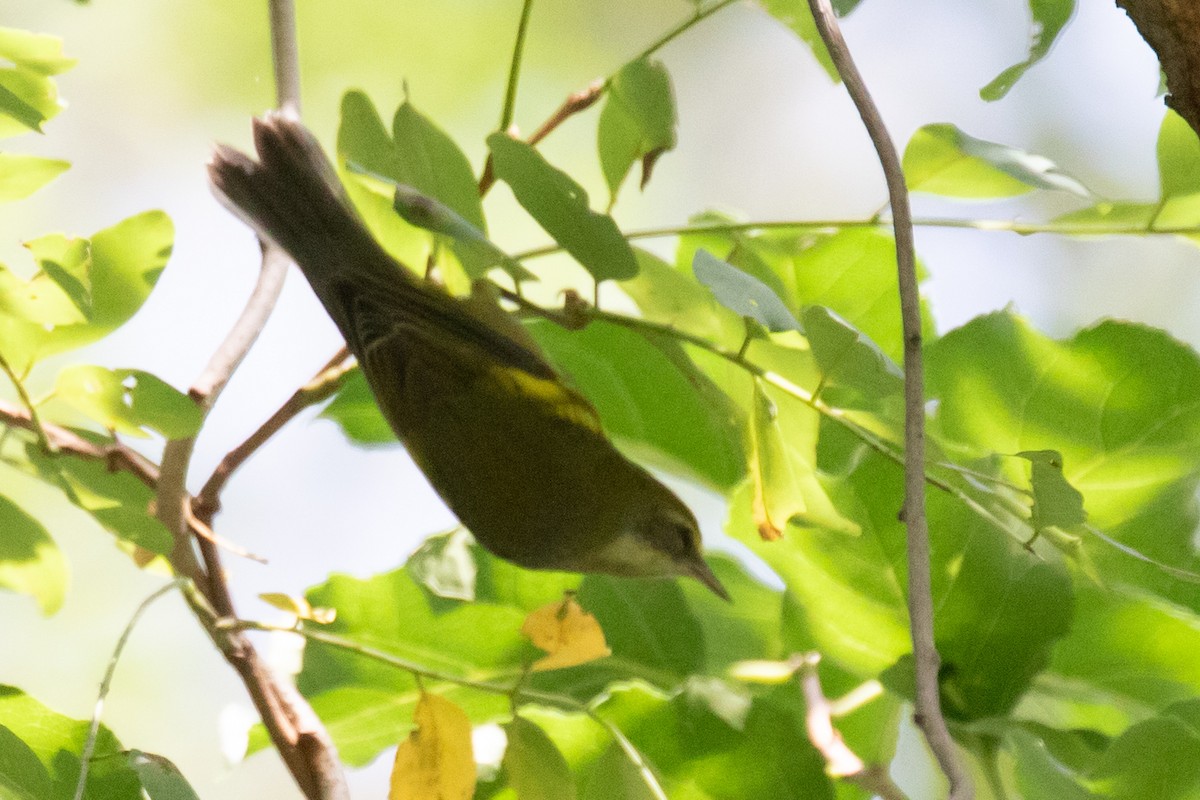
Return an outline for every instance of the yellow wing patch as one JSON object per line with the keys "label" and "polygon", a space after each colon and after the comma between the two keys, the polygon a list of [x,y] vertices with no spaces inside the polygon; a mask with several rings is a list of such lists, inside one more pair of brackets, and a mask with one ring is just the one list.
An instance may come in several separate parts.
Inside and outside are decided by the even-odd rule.
{"label": "yellow wing patch", "polygon": [[581,395],[569,387],[559,379],[540,378],[520,369],[509,367],[495,366],[488,370],[488,378],[496,383],[499,390],[515,397],[522,397],[541,405],[546,412],[598,434],[603,433],[598,415],[594,407]]}

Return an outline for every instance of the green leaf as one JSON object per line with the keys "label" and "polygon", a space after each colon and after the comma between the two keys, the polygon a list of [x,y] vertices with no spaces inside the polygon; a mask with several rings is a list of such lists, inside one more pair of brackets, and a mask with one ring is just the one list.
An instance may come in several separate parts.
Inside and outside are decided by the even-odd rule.
{"label": "green leaf", "polygon": [[0,724],[0,795],[9,800],[43,800],[51,796],[51,781],[46,769],[38,759],[37,755],[8,728]]}
{"label": "green leaf", "polygon": [[[804,728],[803,705],[797,689],[792,684],[753,699],[740,730],[715,713],[708,704],[685,692],[668,698],[644,686],[632,685],[614,689],[606,700],[596,707],[598,713],[624,731],[661,781],[668,797],[725,798],[777,798],[781,800],[832,800],[835,791],[824,771],[824,762],[809,743]],[[593,766],[583,798],[620,797],[622,790],[640,798],[634,775],[625,771],[611,751]],[[606,780],[614,793],[609,795],[598,793]],[[746,764],[772,765],[770,769],[746,769]],[[663,736],[664,731],[687,731],[686,735]]]}
{"label": "green leaf", "polygon": [[834,82],[840,82],[840,76],[818,31],[807,2],[803,0],[760,0],[767,12],[793,31],[811,50],[818,62]]}
{"label": "green leaf", "polygon": [[[846,229],[801,248],[787,263],[799,303],[803,305],[820,305],[831,309],[877,345],[893,362],[902,363],[903,351],[898,295],[894,238],[877,230]],[[922,335],[925,342],[936,340],[936,332],[926,304],[922,302]],[[919,277],[925,272],[918,263]]]}
{"label": "green leaf", "polygon": [[781,538],[788,523],[806,527],[814,526],[853,535],[859,532],[858,526],[841,515],[828,496],[817,471],[817,438],[820,422],[817,412],[770,388],[756,385],[752,401],[754,405],[750,429],[749,479],[753,488],[752,514],[760,536],[767,541]]}
{"label": "green leaf", "polygon": [[126,763],[137,775],[150,800],[199,800],[198,796],[174,763],[162,756],[135,750],[129,750],[124,753]]}
{"label": "green leaf", "polygon": [[108,430],[146,438],[145,428],[152,429],[168,439],[178,439],[194,435],[199,430],[203,417],[203,411],[194,401],[152,374],[134,369],[108,369],[103,367],[77,364],[65,367],[58,373],[55,391],[57,396]]}
{"label": "green leaf", "polygon": [[582,796],[582,800],[656,800],[660,796],[651,790],[638,767],[617,744],[613,743],[591,766],[590,776]]}
{"label": "green leaf", "polygon": [[1188,123],[1172,110],[1168,110],[1161,125],[1157,141],[1156,152],[1160,176],[1161,200],[1165,201],[1171,198],[1195,194],[1200,191],[1200,140]]}
{"label": "green leaf", "polygon": [[[99,524],[114,535],[132,544],[156,554],[168,554],[173,546],[172,535],[149,510],[155,492],[131,473],[111,470],[104,463],[65,455],[51,456],[45,454],[35,445],[31,444],[25,449],[28,462],[42,480],[60,489],[68,500],[94,517]],[[109,441],[93,433],[76,431],[79,435],[100,447]]]}
{"label": "green leaf", "polygon": [[1069,529],[1086,522],[1082,495],[1065,479],[1061,453],[1053,450],[1021,451],[1015,455],[1031,461],[1031,484],[1033,495],[1031,523],[1036,531],[1052,526]]}
{"label": "green leaf", "polygon": [[7,497],[0,495],[0,556],[0,587],[33,597],[44,615],[49,615],[58,611],[64,599],[67,586],[67,567],[62,554],[44,527]]}
{"label": "green leaf", "polygon": [[0,61],[12,65],[0,70],[0,137],[13,135],[27,130],[41,131],[41,123],[56,115],[61,108],[52,76],[59,74],[71,68],[77,62],[63,56],[61,39],[54,37],[11,28],[0,27]]}
{"label": "green leaf", "polygon": [[903,168],[910,190],[966,199],[989,199],[1015,196],[1037,189],[1062,190],[1090,199],[1093,194],[1077,180],[1064,173],[1048,158],[1005,145],[974,138],[952,124],[928,124],[916,131],[906,147],[903,159]]}
{"label": "green leaf", "polygon": [[1152,230],[1161,210],[1160,203],[1109,202],[1105,201],[1088,208],[1066,213],[1057,217],[1053,220],[1055,224],[1073,229],[1069,232],[1078,235],[1085,235],[1110,232],[1113,228],[1132,229],[1139,232]]}
{"label": "green leaf", "polygon": [[1062,342],[1046,338],[1013,313],[1001,312],[978,318],[928,348],[929,394],[942,399],[938,420],[942,431],[955,440],[998,453],[1053,449],[1062,452],[1065,478],[1082,493],[1092,521],[1103,529],[1129,518],[1177,482],[1193,479],[1200,461],[1200,359],[1191,349],[1161,331],[1133,323],[1104,321]]}
{"label": "green leaf", "polygon": [[1025,60],[1012,65],[1004,70],[980,91],[981,98],[987,101],[995,101],[1003,98],[1024,73],[1048,54],[1056,39],[1071,17],[1075,8],[1075,0],[1028,0],[1032,18],[1031,42],[1028,55]]}
{"label": "green leaf", "polygon": [[91,307],[87,322],[60,325],[47,333],[39,352],[40,356],[67,351],[101,339],[125,323],[141,306],[156,283],[171,253],[174,233],[171,221],[163,212],[151,211],[134,216],[95,234],[91,239],[90,253]]}
{"label": "green leaf", "polygon": [[452,209],[478,231],[487,232],[477,183],[468,160],[451,138],[406,100],[398,109],[393,120],[393,137],[398,169],[395,174],[387,174],[398,183],[410,186],[422,194],[431,197]]}
{"label": "green leaf", "polygon": [[570,331],[541,320],[530,325],[528,329],[560,372],[597,407],[605,432],[629,447],[635,456],[645,457],[722,487],[735,483],[745,469],[739,413],[726,395],[701,373],[677,341],[665,336],[639,333],[611,323],[594,322],[582,330]]}
{"label": "green leaf", "polygon": [[402,171],[392,138],[371,101],[361,92],[352,91],[343,95],[337,141],[341,179],[348,195],[371,232],[389,254],[410,268],[425,265],[431,253],[432,243],[427,233],[414,228],[398,216],[393,205],[396,181],[393,177],[384,182],[371,177],[394,175]]}
{"label": "green leaf", "polygon": [[777,294],[759,280],[721,260],[704,250],[697,250],[692,266],[696,278],[710,289],[721,304],[742,316],[754,319],[770,331],[801,330],[801,326]]}
{"label": "green leaf", "polygon": [[408,560],[406,567],[413,577],[438,597],[457,600],[472,601],[476,596],[475,588],[478,571],[472,549],[473,540],[465,529],[459,528],[449,534],[429,537]]}
{"label": "green leaf", "polygon": [[822,372],[822,397],[832,405],[843,408],[853,405],[861,407],[877,407],[881,400],[899,395],[903,389],[903,374],[899,367],[871,340],[834,312],[823,306],[809,306],[802,314],[804,328],[815,359]]}
{"label": "green leaf", "polygon": [[661,155],[675,147],[677,118],[673,93],[669,74],[661,62],[640,58],[626,65],[614,75],[608,87],[606,102],[601,112],[598,128],[598,148],[601,164],[610,192],[610,206],[615,202],[619,189],[633,164],[640,159],[642,163],[641,188],[646,187],[655,164]]}
{"label": "green leaf", "polygon": [[[73,796],[80,769],[80,756],[90,723],[86,720],[75,720],[56,713],[15,687],[0,685],[0,724],[18,738],[38,759],[48,775],[52,788],[37,800],[66,800]],[[127,766],[120,743],[107,727],[102,725],[96,738],[92,764],[87,780],[86,797],[110,800],[143,800],[142,787],[136,773]]]}
{"label": "green leaf", "polygon": [[493,133],[487,140],[492,153],[496,176],[509,185],[519,203],[555,241],[587,269],[596,281],[629,279],[637,274],[637,262],[632,250],[610,216],[592,211],[588,204],[588,197],[584,189],[565,173],[550,165],[533,147],[501,133]]}
{"label": "green leaf", "polygon": [[1110,741],[1087,730],[1062,731],[1035,725],[1010,726],[1005,734],[1005,743],[1013,754],[1017,787],[1023,791],[1023,796],[1065,798],[1069,800],[1090,800],[1094,798],[1119,798],[1123,800],[1181,800],[1195,798],[1200,787],[1200,735],[1168,708],[1163,713],[1133,725]]}
{"label": "green leaf", "polygon": [[[310,605],[337,609],[336,621],[321,629],[442,672],[504,685],[513,684],[537,652],[519,632],[528,611],[561,598],[565,589],[577,589],[580,603],[599,620],[613,653],[610,658],[573,668],[535,674],[529,681],[532,689],[562,693],[585,701],[606,690],[612,682],[636,675],[672,689],[697,671],[722,671],[734,660],[760,656],[764,648],[778,656],[778,595],[762,587],[730,559],[716,560],[714,567],[739,604],[729,607],[695,582],[612,578],[529,571],[503,561],[474,545],[471,550],[476,567],[474,603],[438,597],[417,579],[411,566],[363,581],[338,575],[306,593]],[[347,763],[363,764],[406,734],[420,690],[413,679],[396,669],[335,648],[309,642],[298,684],[328,727]],[[511,714],[508,698],[426,679],[424,689],[444,694],[464,708],[475,724],[497,721]],[[266,741],[258,733],[256,747]]]}
{"label": "green leaf", "polygon": [[1126,698],[1137,703],[1132,712],[1141,715],[1168,702],[1188,699],[1200,695],[1200,665],[1193,656],[1200,645],[1200,625],[1195,612],[1164,601],[1136,588],[1114,585],[1102,589],[1084,584],[1077,589],[1076,619],[1070,635],[1057,644],[1051,666],[1054,672],[1071,680],[1103,690],[1112,696],[1100,701],[1104,705],[1121,707],[1113,698]]}
{"label": "green leaf", "polygon": [[28,155],[8,153],[0,153],[0,203],[22,199],[32,194],[69,168],[71,162]]}
{"label": "green leaf", "polygon": [[503,759],[503,766],[519,800],[574,800],[576,796],[575,783],[565,759],[554,743],[538,725],[520,716],[516,716],[505,727],[507,746]]}
{"label": "green leaf", "polygon": [[335,421],[350,441],[361,444],[396,443],[396,436],[382,414],[360,368],[356,367],[347,377],[343,386],[335,397],[320,414],[320,417]]}
{"label": "green leaf", "polygon": [[[706,250],[766,285],[772,291],[791,309],[797,306],[791,260],[797,247],[794,241],[780,245],[766,234],[735,230],[719,230],[720,226],[738,225],[739,221],[720,212],[708,211],[690,217],[689,224],[693,226],[711,226],[719,229],[706,231],[698,230],[680,236],[675,262],[678,270],[691,274],[697,251]],[[739,336],[744,333],[744,326],[739,326]]]}
{"label": "green leaf", "polygon": [[531,280],[535,277],[518,262],[489,240],[483,232],[453,210],[434,199],[421,194],[409,186],[398,184],[395,188],[393,204],[397,212],[404,220],[412,225],[450,238],[451,245],[468,276],[472,280],[484,277],[492,267],[501,268],[517,281]]}

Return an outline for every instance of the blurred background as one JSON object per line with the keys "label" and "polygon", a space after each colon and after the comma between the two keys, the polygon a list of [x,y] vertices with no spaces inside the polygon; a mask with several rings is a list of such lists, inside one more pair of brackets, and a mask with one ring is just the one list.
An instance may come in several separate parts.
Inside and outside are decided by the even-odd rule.
{"label": "blurred background", "polygon": [[[3,0],[0,25],[59,35],[79,65],[58,80],[68,107],[45,131],[6,142],[14,150],[70,159],[74,168],[30,199],[6,206],[0,225],[0,260],[24,275],[33,269],[19,242],[51,230],[87,235],[145,209],[164,208],[178,229],[173,258],[147,305],[127,326],[69,361],[149,370],[185,391],[237,316],[257,274],[258,252],[253,237],[215,202],[205,183],[204,164],[213,141],[248,146],[249,118],[274,104],[265,2],[161,0]],[[1158,196],[1153,146],[1163,111],[1155,59],[1124,14],[1109,3],[1083,3],[1054,51],[998,103],[983,103],[977,91],[1004,68],[1025,58],[1030,32],[1027,6],[1016,0],[866,0],[843,25],[850,45],[899,145],[923,124],[950,121],[972,135],[1045,154],[1101,196],[1147,200]],[[721,10],[659,53],[674,79],[680,122],[678,149],[664,157],[643,194],[628,182],[613,214],[624,229],[677,224],[710,207],[757,219],[865,219],[882,207],[885,193],[875,156],[848,100],[792,33],[749,2]],[[365,450],[349,446],[335,426],[310,412],[275,437],[229,484],[217,523],[220,534],[270,558],[269,566],[226,559],[242,615],[271,617],[256,595],[265,590],[298,594],[333,571],[366,576],[398,566],[424,536],[454,524],[398,446]],[[454,137],[479,169],[500,109],[521,0],[298,1],[306,122],[332,147],[341,95],[350,88],[365,89],[387,119],[404,95]],[[930,275],[925,287],[941,332],[1011,303],[1051,335],[1063,336],[1106,316],[1160,325],[1192,345],[1200,344],[1200,252],[1170,237],[1091,240],[921,228],[916,245]],[[173,759],[204,798],[298,797],[288,775],[269,752],[233,766],[224,754],[253,717],[242,687],[176,597],[154,607],[136,630],[118,671],[103,719],[127,745]],[[0,683],[15,684],[64,715],[88,717],[110,652],[134,608],[163,578],[138,572],[94,523],[53,493],[0,465],[0,481],[48,526],[71,564],[71,587],[64,610],[45,620],[26,597],[0,593]],[[516,115],[518,127],[530,132],[572,92],[614,71],[694,9],[685,0],[535,3]],[[221,399],[198,443],[189,485],[196,490],[223,455],[248,435],[338,348],[338,336],[299,275],[293,274],[265,333]],[[594,148],[597,107],[560,128],[541,148],[548,158],[584,183],[597,206],[607,197]],[[917,215],[1040,220],[1079,205],[1076,199],[1048,196],[995,204],[954,204],[916,197]],[[492,235],[510,251],[544,244],[547,239],[499,189],[486,202]],[[390,757],[351,777],[355,796],[384,796]],[[719,499],[687,491],[713,541],[719,541],[723,509]],[[49,387],[60,361],[42,365],[30,381],[35,395]],[[286,658],[287,646],[263,640],[264,647]],[[651,245],[668,254],[670,240]]]}

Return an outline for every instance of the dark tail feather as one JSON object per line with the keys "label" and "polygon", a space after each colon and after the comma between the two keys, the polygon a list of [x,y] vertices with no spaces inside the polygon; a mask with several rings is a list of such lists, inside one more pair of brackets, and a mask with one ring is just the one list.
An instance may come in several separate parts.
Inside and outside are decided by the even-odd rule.
{"label": "dark tail feather", "polygon": [[207,167],[212,187],[226,206],[263,236],[284,249],[296,262],[348,341],[354,344],[357,337],[348,320],[348,292],[384,283],[394,286],[407,280],[402,268],[375,241],[351,207],[330,164],[315,139],[299,122],[276,113],[254,120],[254,138],[258,161],[230,147],[218,145]]}

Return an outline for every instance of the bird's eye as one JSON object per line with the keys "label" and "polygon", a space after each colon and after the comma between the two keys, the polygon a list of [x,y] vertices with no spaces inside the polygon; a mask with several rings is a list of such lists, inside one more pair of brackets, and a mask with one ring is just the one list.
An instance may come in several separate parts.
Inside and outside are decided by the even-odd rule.
{"label": "bird's eye", "polygon": [[685,553],[689,552],[693,546],[693,532],[688,526],[681,524],[677,526],[676,532],[678,533],[680,552]]}

